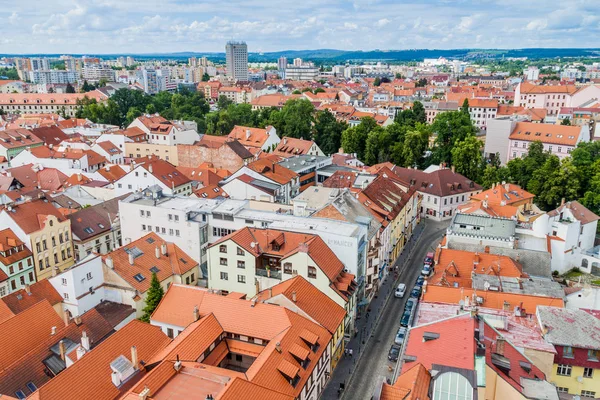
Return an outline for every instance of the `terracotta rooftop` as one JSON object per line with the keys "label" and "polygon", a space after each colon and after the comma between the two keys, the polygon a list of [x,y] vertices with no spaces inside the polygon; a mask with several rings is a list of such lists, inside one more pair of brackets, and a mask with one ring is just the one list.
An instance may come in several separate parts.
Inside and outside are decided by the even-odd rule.
{"label": "terracotta rooftop", "polygon": [[251,163],[246,166],[247,167],[269,179],[274,181],[282,185],[289,183],[293,179],[298,177],[298,174],[289,169],[267,159],[260,159]]}
{"label": "terracotta rooftop", "polygon": [[411,363],[410,369],[398,376],[393,385],[390,385],[384,382],[382,388],[379,400],[429,400],[430,398],[428,394],[431,376],[428,370],[420,363]]}
{"label": "terracotta rooftop", "polygon": [[[174,275],[181,275],[198,266],[198,263],[176,245],[172,243],[166,242],[153,232],[151,232],[141,238],[119,248],[106,255],[102,256],[103,262],[107,264],[107,258],[111,259],[115,272],[129,284],[141,293],[146,292],[150,286],[152,272],[156,271],[157,277],[160,282]],[[166,246],[166,254],[162,254],[162,245]],[[133,257],[133,264],[130,264],[129,258],[131,254]],[[157,247],[160,257],[156,257]]]}
{"label": "terracotta rooftop", "polygon": [[107,166],[100,168],[97,172],[102,176],[109,182],[112,183],[118,180],[128,173],[119,165],[113,165],[111,166]]}
{"label": "terracotta rooftop", "polygon": [[32,132],[26,129],[19,128],[17,129],[11,129],[0,131],[0,147],[3,147],[7,150],[18,148],[23,148],[29,146],[36,145],[40,145],[44,142],[36,136],[32,134]]}
{"label": "terracotta rooftop", "polygon": [[119,201],[124,199],[130,195],[125,194],[95,205],[84,208],[69,215],[67,217],[71,222],[71,230],[74,237],[81,241],[85,241],[97,236],[111,231],[113,226],[113,222],[118,219],[119,205]]}
{"label": "terracotta rooftop", "polygon": [[471,196],[471,199],[482,201],[486,200],[488,204],[499,205],[509,205],[529,200],[530,203],[535,196],[535,195],[524,190],[518,185],[510,183],[497,184],[492,188],[481,192],[481,193]]}
{"label": "terracotta rooftop", "polygon": [[407,168],[395,167],[392,171],[403,180],[410,183],[417,191],[442,197],[472,192],[477,191],[482,189],[482,187],[460,174],[454,172],[448,168],[444,168],[428,173],[420,170]]}
{"label": "terracotta rooftop", "polygon": [[600,217],[595,214],[577,201],[573,200],[568,202],[554,210],[548,212],[548,216],[556,216],[560,214],[563,210],[568,209],[572,213],[574,218],[581,222],[581,224],[586,224],[592,222],[597,221]]}
{"label": "terracotta rooftop", "polygon": [[235,125],[231,132],[228,134],[228,138],[232,140],[237,140],[243,145],[247,147],[262,147],[269,137],[269,135],[267,132],[270,127],[265,128],[267,129],[249,127],[243,126]]}
{"label": "terracotta rooftop", "polygon": [[[24,259],[32,255],[31,251],[26,247],[24,242],[19,239],[10,228],[0,230],[0,261],[3,265],[8,267],[9,265],[22,260],[25,263]],[[30,259],[30,266],[32,261]]]}
{"label": "terracotta rooftop", "polygon": [[69,177],[57,169],[53,168],[47,168],[36,166],[32,164],[26,164],[26,165],[10,168],[4,172],[7,173],[16,179],[27,188],[36,188],[39,186],[40,189],[46,191],[56,191],[60,189],[65,181],[69,178]]}
{"label": "terracotta rooftop", "polygon": [[279,143],[277,147],[272,153],[277,154],[287,157],[297,155],[301,155],[308,154],[311,148],[315,143],[311,140],[306,140],[288,137],[283,137]]}
{"label": "terracotta rooftop", "polygon": [[50,283],[46,278],[30,285],[27,290],[23,289],[13,292],[4,297],[0,298],[0,302],[4,304],[15,314],[19,314],[42,301],[46,300],[53,306],[62,302],[62,297]]}
{"label": "terracotta rooftop", "polygon": [[545,124],[530,122],[518,122],[515,126],[509,137],[510,140],[535,141],[540,141],[544,143],[571,146],[575,146],[578,142],[582,127],[578,126],[571,126],[551,124]]}
{"label": "terracotta rooftop", "polygon": [[67,219],[53,206],[49,202],[42,200],[36,200],[27,202],[12,206],[10,211],[6,208],[1,212],[6,212],[17,225],[22,229],[25,234],[29,234],[41,230],[45,226],[47,217],[51,215],[56,217],[56,218],[60,223]]}

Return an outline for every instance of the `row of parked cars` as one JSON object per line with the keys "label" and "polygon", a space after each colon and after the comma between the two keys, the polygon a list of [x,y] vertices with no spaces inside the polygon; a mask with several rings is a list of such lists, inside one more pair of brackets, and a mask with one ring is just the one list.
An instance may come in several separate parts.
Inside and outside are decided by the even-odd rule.
{"label": "row of parked cars", "polygon": [[[421,274],[417,279],[414,286],[410,292],[410,296],[405,305],[404,311],[400,320],[400,327],[397,333],[394,341],[394,345],[392,345],[388,354],[388,360],[393,361],[397,361],[409,327],[412,324],[419,299],[421,295],[422,289],[424,283],[425,277],[430,276],[433,271],[433,262],[434,254],[430,251],[425,258]],[[396,289],[394,294],[396,298],[402,298],[406,295],[407,287],[405,283],[400,283]]]}

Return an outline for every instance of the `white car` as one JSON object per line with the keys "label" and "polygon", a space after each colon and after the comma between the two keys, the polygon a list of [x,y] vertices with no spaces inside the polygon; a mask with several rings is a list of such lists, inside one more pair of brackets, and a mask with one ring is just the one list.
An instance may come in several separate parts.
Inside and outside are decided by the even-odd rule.
{"label": "white car", "polygon": [[402,345],[404,341],[406,335],[407,329],[406,327],[400,327],[397,333],[395,338],[394,343],[398,345]]}
{"label": "white car", "polygon": [[406,290],[406,286],[404,283],[400,283],[396,289],[395,290],[394,296],[397,298],[403,298],[405,294]]}
{"label": "white car", "polygon": [[428,276],[430,275],[432,271],[432,267],[429,265],[425,264],[422,269],[421,274],[424,276]]}

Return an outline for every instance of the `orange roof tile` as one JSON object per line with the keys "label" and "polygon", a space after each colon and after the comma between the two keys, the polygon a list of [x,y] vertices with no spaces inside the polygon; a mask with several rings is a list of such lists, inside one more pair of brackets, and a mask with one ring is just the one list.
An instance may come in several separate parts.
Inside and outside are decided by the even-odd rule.
{"label": "orange roof tile", "polygon": [[11,206],[11,211],[4,210],[11,219],[27,234],[41,230],[45,226],[47,217],[51,215],[56,217],[59,222],[63,222],[67,219],[51,204],[43,200],[36,200]]}
{"label": "orange roof tile", "polygon": [[518,122],[515,126],[509,137],[510,140],[537,141],[554,144],[572,146],[576,146],[581,132],[581,127],[577,126],[572,126],[526,122]]}
{"label": "orange roof tile", "polygon": [[[195,261],[175,244],[166,242],[153,232],[151,232],[141,238],[110,253],[102,257],[105,265],[107,258],[111,258],[115,273],[116,273],[142,294],[150,287],[153,266],[157,268],[157,277],[161,282],[169,277],[176,275],[181,275],[193,269],[198,267],[198,263]],[[167,249],[166,254],[162,254],[162,245],[166,245]],[[129,253],[134,254],[132,265],[129,261]],[[157,247],[160,254],[159,259],[156,256]]]}
{"label": "orange roof tile", "polygon": [[31,251],[26,247],[24,242],[19,239],[10,228],[0,230],[0,250],[6,254],[4,255],[0,254],[0,262],[6,266],[25,259],[32,255]]}
{"label": "orange roof tile", "polygon": [[289,169],[277,164],[276,162],[273,162],[268,159],[259,159],[247,165],[247,167],[271,180],[283,185],[289,183],[293,179],[297,178],[298,174]]}
{"label": "orange roof tile", "polygon": [[508,205],[526,200],[530,200],[529,203],[535,196],[535,195],[524,190],[519,185],[508,183],[503,184],[499,184],[492,188],[470,197],[473,199],[481,201],[486,200],[488,204],[508,204]]}
{"label": "orange roof tile", "polygon": [[428,395],[431,376],[428,370],[420,363],[415,364],[411,363],[410,369],[398,376],[393,385],[383,384],[382,393],[379,400],[427,400],[431,399]]}
{"label": "orange roof tile", "polygon": [[228,135],[229,140],[237,140],[243,145],[247,147],[262,147],[269,137],[269,134],[267,133],[269,126],[267,129],[257,128],[235,125],[234,127]]}
{"label": "orange roof tile", "polygon": [[18,314],[24,311],[42,301],[47,300],[51,306],[61,303],[63,301],[62,297],[46,278],[29,286],[29,293],[24,289],[13,292],[4,297],[0,298],[0,302],[6,305],[14,314]]}
{"label": "orange roof tile", "polygon": [[1,353],[0,351],[0,370],[4,369],[10,365],[22,356],[38,343],[46,339],[51,336],[53,327],[60,328],[66,325],[47,300],[43,300],[0,324],[0,330],[4,338],[10,339],[10,345],[4,345]]}
{"label": "orange roof tile", "polygon": [[295,155],[303,155],[308,153],[315,142],[311,140],[306,140],[288,137],[283,137],[276,148],[272,153],[288,157]]}
{"label": "orange roof tile", "polygon": [[564,307],[564,302],[562,298],[557,298],[518,294],[514,293],[477,290],[469,288],[456,288],[432,285],[427,287],[422,297],[423,301],[432,302],[457,304],[468,299],[472,304],[477,296],[484,301],[480,305],[484,307],[498,309],[503,309],[506,304],[512,310],[517,306],[522,304],[522,308],[530,314],[534,314],[539,305],[558,307]]}

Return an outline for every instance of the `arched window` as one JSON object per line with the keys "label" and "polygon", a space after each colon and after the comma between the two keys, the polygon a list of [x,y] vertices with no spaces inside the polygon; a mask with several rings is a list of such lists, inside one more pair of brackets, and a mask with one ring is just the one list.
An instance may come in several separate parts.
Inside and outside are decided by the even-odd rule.
{"label": "arched window", "polygon": [[472,400],[474,390],[469,380],[459,373],[453,372],[446,372],[438,376],[434,384],[432,400],[445,400],[449,399],[460,400]]}
{"label": "arched window", "polygon": [[583,260],[582,258],[582,265],[581,263],[582,268],[583,268],[587,269],[588,267],[588,259],[584,258]]}

